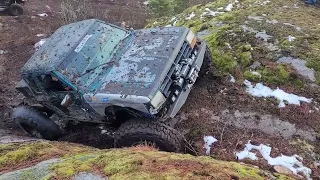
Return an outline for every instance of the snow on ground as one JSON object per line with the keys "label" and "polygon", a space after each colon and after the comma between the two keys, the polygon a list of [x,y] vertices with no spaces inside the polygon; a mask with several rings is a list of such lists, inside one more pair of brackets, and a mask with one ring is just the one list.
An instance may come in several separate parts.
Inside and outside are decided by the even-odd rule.
{"label": "snow on ground", "polygon": [[36,50],[36,51],[40,49],[40,48],[46,41],[46,39],[42,39],[34,45],[34,47]]}
{"label": "snow on ground", "polygon": [[143,3],[144,5],[148,5],[149,3],[149,1],[144,1]]}
{"label": "snow on ground", "polygon": [[296,38],[297,37],[294,37],[290,35],[289,34],[288,39],[289,42],[293,42]]}
{"label": "snow on ground", "polygon": [[276,90],[272,90],[272,89],[268,87],[263,85],[262,83],[257,83],[254,87],[251,82],[247,80],[245,80],[244,83],[247,87],[247,92],[253,96],[260,97],[272,97],[277,99],[280,101],[279,106],[280,107],[285,107],[285,101],[289,104],[300,105],[300,102],[305,102],[309,103],[313,100],[311,99],[310,99],[292,94],[287,93],[282,90],[278,88]]}
{"label": "snow on ground", "polygon": [[232,3],[231,3],[227,5],[225,9],[225,10],[229,12],[232,11],[233,5]]}
{"label": "snow on ground", "polygon": [[190,16],[185,19],[187,20],[191,20],[194,16],[195,18],[195,13],[193,12],[189,15]]}
{"label": "snow on ground", "polygon": [[230,73],[229,75],[230,77],[230,82],[233,83],[237,82],[236,81],[234,77],[234,75],[233,77]]}
{"label": "snow on ground", "polygon": [[213,11],[208,8],[205,8],[205,13],[204,11],[200,18],[201,19],[205,16],[210,16],[215,17],[220,14],[223,14],[225,12],[220,12],[216,11],[218,12]]}
{"label": "snow on ground", "polygon": [[262,75],[258,72],[254,71],[250,71],[251,74],[259,76],[261,79]]}
{"label": "snow on ground", "polygon": [[44,34],[38,34],[35,36],[40,37],[42,37],[46,35]]}
{"label": "snow on ground", "polygon": [[40,14],[36,14],[40,17],[48,17],[48,14],[46,13],[42,13]]}
{"label": "snow on ground", "polygon": [[258,159],[255,153],[250,152],[251,150],[255,150],[259,151],[263,158],[267,161],[268,161],[268,164],[274,166],[279,165],[287,168],[295,174],[299,172],[303,173],[306,177],[307,178],[309,179],[312,172],[310,168],[304,166],[302,162],[303,160],[304,159],[297,155],[289,156],[282,155],[275,158],[270,157],[271,152],[272,148],[269,146],[262,144],[258,145],[260,146],[252,145],[249,141],[245,146],[244,150],[240,152],[236,153],[237,159],[240,160],[247,158],[249,158],[253,160],[257,160]]}
{"label": "snow on ground", "polygon": [[204,139],[205,145],[204,143],[204,147],[206,150],[206,155],[210,155],[211,146],[216,142],[218,141],[217,139],[212,136],[204,136],[203,141]]}

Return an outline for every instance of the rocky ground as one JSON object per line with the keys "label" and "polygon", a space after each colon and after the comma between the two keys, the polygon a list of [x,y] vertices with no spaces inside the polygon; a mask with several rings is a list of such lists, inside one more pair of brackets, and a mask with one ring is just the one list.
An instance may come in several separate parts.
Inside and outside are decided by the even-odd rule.
{"label": "rocky ground", "polygon": [[[210,156],[217,159],[232,161],[236,160],[235,152],[241,152],[249,140],[254,144],[265,144],[272,147],[271,156],[275,157],[282,154],[290,156],[296,154],[304,158],[303,164],[312,170],[311,177],[315,179],[320,177],[320,172],[316,164],[319,160],[320,147],[319,143],[320,123],[320,114],[319,110],[320,94],[319,84],[320,80],[320,60],[318,56],[320,52],[320,9],[313,6],[307,6],[302,2],[297,0],[267,1],[258,0],[254,1],[248,0],[238,1],[220,0],[212,3],[191,8],[177,16],[152,20],[148,26],[159,26],[182,25],[189,27],[207,41],[213,56],[213,65],[211,70],[194,88],[181,112],[175,119],[177,123],[176,127],[184,134],[190,146],[186,147],[186,152],[198,155],[205,155],[203,136],[208,135],[214,136],[218,140],[211,149]],[[24,100],[22,96],[13,89],[19,78],[19,69],[28,59],[34,51],[34,44],[42,38],[46,37],[64,22],[59,18],[61,13],[59,1],[35,1],[27,2],[27,14],[18,18],[6,16],[0,16],[0,92],[0,102],[1,114],[0,129],[1,141],[5,142],[13,140],[7,134],[24,135],[10,118],[11,107]],[[142,2],[136,3],[128,0],[119,2],[109,1],[95,1],[92,6],[105,6],[108,11],[104,16],[105,20],[119,25],[124,21],[129,27],[142,28],[149,17]],[[278,87],[286,92],[312,99],[311,103],[301,103],[301,105],[290,105],[288,101],[283,102],[288,105],[282,108],[278,107],[280,101],[274,98],[266,97],[256,97],[249,94],[246,86],[242,84],[246,78],[255,84],[260,82],[274,89]],[[82,143],[94,146],[101,146],[101,141],[105,147],[110,147],[112,140],[101,135],[101,130],[93,127],[86,137],[79,139],[80,130],[73,129],[63,140]],[[243,162],[268,170],[272,168],[257,152],[259,160],[243,160]],[[119,15],[119,8],[128,8],[129,6],[137,8],[136,14],[132,16],[132,11],[122,11]],[[40,17],[36,14],[47,12],[49,17]],[[45,37],[37,37],[42,33]],[[50,10],[45,6],[50,5]]]}

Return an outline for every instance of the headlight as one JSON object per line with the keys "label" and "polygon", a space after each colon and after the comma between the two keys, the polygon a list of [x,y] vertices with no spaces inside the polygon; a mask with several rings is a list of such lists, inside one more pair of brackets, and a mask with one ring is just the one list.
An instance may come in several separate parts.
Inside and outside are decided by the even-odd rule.
{"label": "headlight", "polygon": [[197,39],[194,33],[190,30],[186,38],[186,39],[189,43],[191,47],[191,48],[195,48],[194,47],[197,41]]}
{"label": "headlight", "polygon": [[155,110],[156,108],[156,110],[160,108],[161,106],[166,100],[165,96],[164,96],[159,90],[151,101],[151,105],[152,105]]}

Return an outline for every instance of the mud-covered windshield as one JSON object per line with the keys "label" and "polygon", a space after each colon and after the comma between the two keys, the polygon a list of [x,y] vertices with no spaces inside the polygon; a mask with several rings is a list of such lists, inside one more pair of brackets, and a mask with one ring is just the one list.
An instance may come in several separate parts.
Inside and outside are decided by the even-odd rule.
{"label": "mud-covered windshield", "polygon": [[80,89],[87,89],[93,81],[105,67],[101,65],[107,65],[109,62],[112,63],[112,58],[117,49],[121,46],[121,42],[129,35],[129,32],[110,25],[99,23],[93,24],[93,26],[84,37],[76,48],[68,55],[67,60],[60,65],[58,69],[59,73],[63,75],[70,82]]}

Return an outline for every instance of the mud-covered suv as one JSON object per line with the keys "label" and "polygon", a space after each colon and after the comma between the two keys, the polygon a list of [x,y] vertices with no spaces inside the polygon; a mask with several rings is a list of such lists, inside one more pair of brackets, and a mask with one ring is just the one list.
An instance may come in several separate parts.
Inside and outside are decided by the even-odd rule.
{"label": "mud-covered suv", "polygon": [[28,0],[0,0],[0,11],[7,11],[9,15],[16,16],[22,15],[24,11],[23,7],[22,5]]}
{"label": "mud-covered suv", "polygon": [[195,83],[198,77],[202,76],[207,70],[211,60],[211,56],[205,42],[199,40],[192,31],[184,27],[174,27],[158,28],[127,31],[111,24],[107,24],[100,20],[90,19],[67,25],[58,29],[29,60],[22,69],[22,79],[17,86],[18,90],[25,95],[30,102],[26,105],[15,108],[13,116],[23,129],[31,135],[50,140],[54,140],[63,134],[63,129],[71,124],[83,122],[100,124],[117,129],[114,135],[115,147],[132,146],[144,142],[152,143],[161,150],[170,151],[179,151],[181,147],[181,137],[177,131],[163,123],[166,119],[170,119],[176,115],[186,100],[192,87]]}

